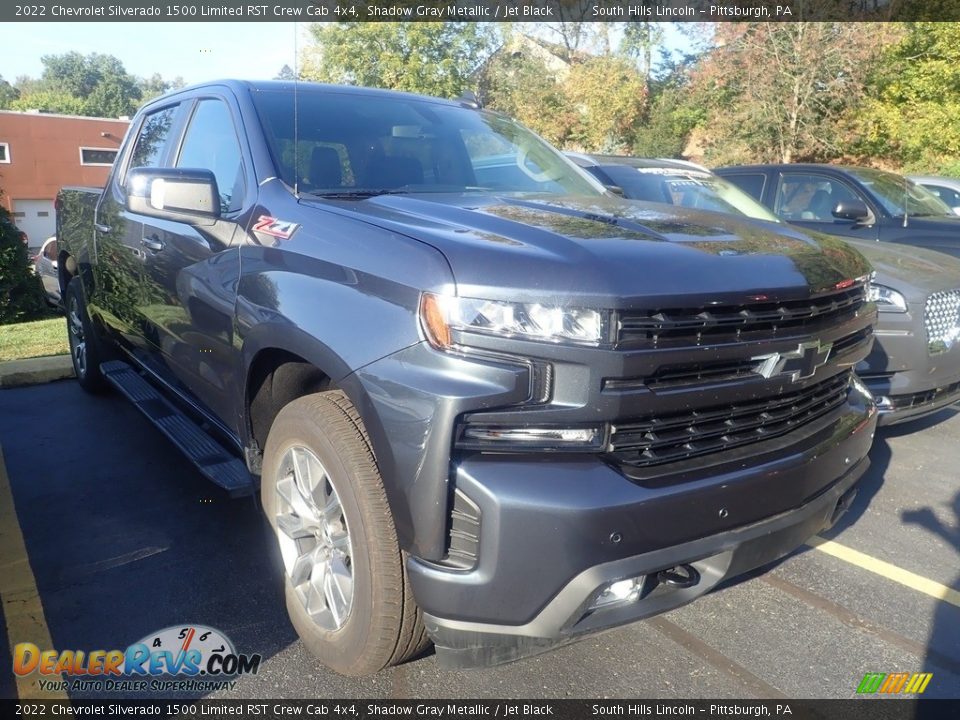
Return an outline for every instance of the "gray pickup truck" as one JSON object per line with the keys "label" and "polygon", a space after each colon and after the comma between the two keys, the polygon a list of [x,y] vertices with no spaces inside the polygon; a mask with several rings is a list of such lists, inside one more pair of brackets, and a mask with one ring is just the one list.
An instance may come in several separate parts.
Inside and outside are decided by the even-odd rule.
{"label": "gray pickup truck", "polygon": [[415,656],[433,640],[441,661],[459,667],[501,663],[690,602],[728,578],[781,557],[836,520],[849,505],[866,465],[878,415],[869,393],[851,370],[869,354],[877,311],[868,298],[866,260],[842,242],[715,213],[625,202],[520,125],[474,104],[373,90],[304,84],[222,81],[186,89],[152,101],[135,116],[105,189],[64,188],[58,199],[59,270],[76,373],[82,387],[95,393],[111,385],[125,395],[213,481],[237,496],[258,491],[280,552],[289,615],[305,644],[326,664],[344,674],[366,674]]}

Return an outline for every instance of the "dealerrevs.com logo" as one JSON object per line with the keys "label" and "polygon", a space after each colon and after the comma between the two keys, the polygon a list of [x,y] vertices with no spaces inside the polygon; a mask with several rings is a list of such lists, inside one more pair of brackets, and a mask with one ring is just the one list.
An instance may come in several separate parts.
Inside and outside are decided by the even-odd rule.
{"label": "dealerrevs.com logo", "polygon": [[171,691],[214,690],[224,686],[235,687],[237,676],[257,673],[262,657],[258,654],[238,654],[231,640],[223,633],[213,628],[197,625],[169,627],[147,636],[123,650],[43,650],[31,643],[18,643],[14,650],[14,673],[22,677],[37,673],[41,689],[79,691]]}

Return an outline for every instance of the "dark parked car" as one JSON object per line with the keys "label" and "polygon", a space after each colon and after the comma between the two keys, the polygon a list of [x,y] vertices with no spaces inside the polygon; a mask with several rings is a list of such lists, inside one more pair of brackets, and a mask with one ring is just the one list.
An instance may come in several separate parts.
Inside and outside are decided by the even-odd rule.
{"label": "dark parked car", "polygon": [[370,673],[418,654],[432,638],[442,662],[460,666],[501,663],[690,602],[731,577],[786,554],[845,512],[865,467],[878,416],[870,393],[850,369],[870,353],[877,308],[867,299],[868,263],[860,254],[832,238],[695,210],[631,203],[618,198],[521,125],[471,104],[368,89],[291,83],[226,81],[185,89],[151,101],[137,112],[104,189],[63,189],[58,198],[59,265],[76,373],[84,389],[118,388],[210,478],[235,493],[259,492],[282,558],[287,610],[305,645],[331,667],[348,674]]}
{"label": "dark parked car", "polygon": [[858,240],[890,242],[929,248],[960,257],[960,218],[944,203],[925,189],[901,176],[875,169],[815,164],[782,164],[778,165],[734,166],[715,169],[715,173],[728,179],[771,210],[780,218],[800,227]]}
{"label": "dark parked car", "polygon": [[[869,357],[855,368],[875,396],[881,413],[880,424],[889,424],[930,414],[960,400],[960,304],[960,259],[920,248],[847,239],[869,259],[877,272],[871,289],[880,311],[874,347]],[[567,154],[608,186],[617,186],[627,198],[666,203],[745,215],[762,221],[781,222],[771,212],[726,179],[681,161]]]}

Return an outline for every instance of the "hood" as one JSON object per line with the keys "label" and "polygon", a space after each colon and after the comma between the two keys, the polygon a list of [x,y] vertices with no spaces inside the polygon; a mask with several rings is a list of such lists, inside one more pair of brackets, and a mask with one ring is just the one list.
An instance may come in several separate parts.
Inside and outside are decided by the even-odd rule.
{"label": "hood", "polygon": [[893,288],[902,294],[909,300],[922,300],[934,292],[960,288],[960,259],[932,250],[902,244],[849,240],[845,241],[864,255],[876,271],[875,282]]}
{"label": "hood", "polygon": [[672,298],[684,301],[743,303],[752,295],[765,294],[772,300],[804,298],[870,271],[865,259],[842,242],[825,236],[815,237],[793,228],[711,212],[610,198],[500,197],[479,194],[421,195],[385,195],[363,200],[305,199],[301,202],[409,236],[436,248],[449,260],[459,296],[563,303],[605,307],[629,307],[655,299],[660,306],[668,306]]}

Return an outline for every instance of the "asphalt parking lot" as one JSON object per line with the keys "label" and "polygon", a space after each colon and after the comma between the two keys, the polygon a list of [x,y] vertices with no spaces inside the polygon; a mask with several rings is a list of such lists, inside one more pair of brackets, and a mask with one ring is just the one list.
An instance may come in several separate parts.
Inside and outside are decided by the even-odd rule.
{"label": "asphalt parking lot", "polygon": [[[264,523],[251,499],[230,500],[202,478],[134,408],[115,395],[93,400],[71,381],[0,392],[0,443],[16,512],[14,517],[0,512],[0,538],[22,534],[43,613],[30,619],[45,626],[56,649],[120,649],[158,629],[187,622],[217,627],[231,637],[239,651],[263,654],[261,671],[216,696],[244,698],[539,698],[646,697],[650,698],[851,697],[866,672],[933,672],[924,696],[960,698],[960,414],[948,409],[932,418],[879,432],[855,505],[819,548],[805,546],[783,561],[718,590],[685,608],[514,664],[485,670],[445,672],[431,655],[363,680],[346,679],[324,669],[303,649],[287,619],[277,570]],[[16,697],[11,654],[21,620],[0,622],[0,697]],[[8,616],[18,598],[2,598]]]}

